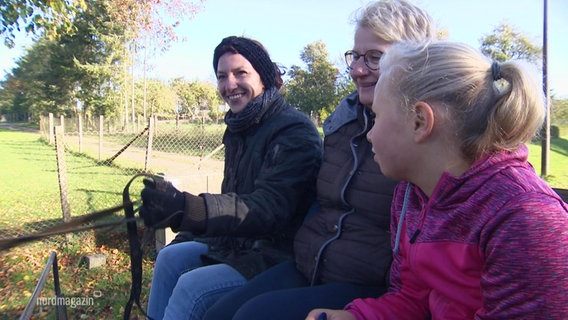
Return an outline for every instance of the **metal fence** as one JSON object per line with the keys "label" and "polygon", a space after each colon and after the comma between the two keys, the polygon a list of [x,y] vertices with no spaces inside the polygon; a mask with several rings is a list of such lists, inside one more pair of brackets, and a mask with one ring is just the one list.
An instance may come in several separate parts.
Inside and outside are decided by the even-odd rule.
{"label": "metal fence", "polygon": [[47,116],[40,119],[40,129],[44,138],[51,144],[55,143],[55,127],[61,127],[65,151],[84,155],[95,159],[101,165],[118,167],[131,174],[142,172],[161,173],[189,192],[217,192],[220,187],[224,156],[222,139],[225,128],[224,124],[193,122],[187,120],[150,118],[146,120],[138,118],[137,122],[125,125],[121,119],[98,117],[94,119],[80,117],[70,118]]}
{"label": "metal fence", "polygon": [[[7,239],[44,231],[63,222],[66,211],[71,218],[83,216],[91,212],[105,209],[121,204],[121,196],[127,182],[138,173],[161,173],[177,187],[182,190],[197,194],[204,192],[219,193],[223,175],[224,155],[222,140],[225,124],[205,123],[179,119],[139,119],[126,125],[119,119],[99,117],[92,119],[81,117],[71,118],[55,117],[51,115],[40,118],[40,130],[41,138],[53,146],[56,151],[46,156],[45,168],[39,168],[59,177],[60,190],[48,190],[53,200],[47,208],[38,208],[40,214],[15,223],[4,229],[0,239]],[[100,246],[98,237],[102,233],[85,233],[74,233],[72,242],[83,241],[90,241]],[[67,242],[70,238],[63,236],[48,237],[49,247],[57,247]],[[36,306],[30,305],[31,310],[26,310],[24,314],[44,314]],[[138,182],[131,194],[138,198],[143,184]],[[122,219],[121,212],[108,219]],[[57,157],[58,168],[53,169],[53,161]],[[53,205],[59,201],[61,205],[61,211]],[[101,180],[105,181],[104,186],[99,185]],[[73,274],[72,270],[63,271]]]}
{"label": "metal fence", "polygon": [[[46,171],[52,171],[53,160],[57,159],[57,176],[59,184],[59,190],[50,189],[50,203],[60,202],[60,210],[52,205],[48,208],[38,208],[41,214],[26,217],[26,219],[7,228],[2,228],[1,240],[41,232],[64,221],[96,211],[110,208],[122,204],[122,194],[127,183],[135,174],[142,173],[162,174],[179,189],[196,194],[206,192],[219,193],[223,175],[224,153],[222,139],[225,128],[224,124],[208,124],[172,119],[159,119],[152,118],[126,126],[116,119],[99,117],[94,119],[54,117],[50,115],[41,118],[40,125],[41,137],[51,145],[55,146],[56,152],[47,159],[45,168],[37,168]],[[131,194],[138,199],[143,184],[139,183],[132,187]],[[55,236],[54,241],[61,242],[69,239]]]}
{"label": "metal fence", "polygon": [[[58,173],[63,217],[80,215],[90,211],[105,209],[117,205],[127,180],[135,174],[144,172],[164,175],[169,180],[179,189],[196,194],[204,192],[219,193],[223,174],[224,153],[222,139],[225,128],[224,124],[193,122],[187,120],[150,118],[146,120],[140,119],[125,125],[121,119],[98,117],[93,119],[80,116],[73,118],[55,117],[51,114],[40,118],[40,131],[43,138],[57,149]],[[88,158],[97,164],[96,170],[64,161],[66,154]],[[104,168],[108,168],[109,182],[104,190],[90,188],[90,177],[98,179],[105,173]],[[42,229],[49,227],[50,221],[46,221]],[[140,190],[133,189],[134,194]]]}

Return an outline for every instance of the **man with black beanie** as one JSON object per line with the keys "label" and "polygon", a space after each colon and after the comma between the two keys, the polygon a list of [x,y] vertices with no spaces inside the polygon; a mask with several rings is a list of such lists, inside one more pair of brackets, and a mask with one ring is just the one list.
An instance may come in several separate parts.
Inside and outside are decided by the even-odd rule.
{"label": "man with black beanie", "polygon": [[225,117],[226,129],[223,139],[225,147],[225,166],[221,194],[204,193],[196,195],[178,190],[171,186],[164,192],[147,185],[142,192],[143,205],[139,211],[147,225],[169,226],[183,234],[159,252],[155,265],[148,306],[148,315],[154,319],[200,319],[211,305],[226,293],[242,285],[255,275],[280,262],[292,259],[293,237],[314,199],[316,178],[322,156],[322,141],[315,127],[307,117],[286,102],[278,90],[282,83],[279,71],[261,44],[248,38],[231,36],[224,39],[214,50],[213,65],[216,74],[218,91],[230,108]]}

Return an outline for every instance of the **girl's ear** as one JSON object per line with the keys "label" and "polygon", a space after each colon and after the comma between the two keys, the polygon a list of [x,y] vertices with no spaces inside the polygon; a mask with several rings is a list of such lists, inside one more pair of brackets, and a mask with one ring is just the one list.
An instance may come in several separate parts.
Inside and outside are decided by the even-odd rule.
{"label": "girl's ear", "polygon": [[413,129],[415,142],[419,143],[423,142],[431,135],[434,125],[434,114],[431,105],[423,101],[415,102],[414,108],[413,117],[414,128]]}

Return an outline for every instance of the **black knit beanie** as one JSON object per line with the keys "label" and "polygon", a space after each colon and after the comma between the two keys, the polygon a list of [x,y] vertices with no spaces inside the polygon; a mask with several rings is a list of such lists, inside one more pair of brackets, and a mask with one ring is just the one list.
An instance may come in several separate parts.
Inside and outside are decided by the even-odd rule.
{"label": "black knit beanie", "polygon": [[275,86],[276,72],[275,67],[268,54],[264,48],[254,41],[250,39],[242,37],[231,36],[223,39],[219,45],[215,48],[213,60],[213,66],[216,75],[217,71],[219,58],[224,54],[228,52],[237,53],[245,57],[259,74],[262,82],[263,82],[265,89],[269,89]]}

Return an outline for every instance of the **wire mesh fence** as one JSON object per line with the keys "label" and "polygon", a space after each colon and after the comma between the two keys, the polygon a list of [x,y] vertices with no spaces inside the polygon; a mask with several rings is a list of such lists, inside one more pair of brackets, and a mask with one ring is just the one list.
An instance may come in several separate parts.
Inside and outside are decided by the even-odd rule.
{"label": "wire mesh fence", "polygon": [[[224,124],[193,122],[188,120],[151,118],[147,120],[138,119],[135,123],[124,124],[122,119],[100,117],[96,119],[70,118],[55,118],[45,117],[40,121],[42,134],[50,143],[55,140],[52,136],[54,131],[49,129],[58,126],[62,126],[64,134],[63,138],[66,151],[85,155],[97,160],[100,165],[115,166],[130,174],[142,172],[161,173],[178,182],[181,189],[187,185],[191,192],[215,192],[219,187],[222,174],[224,156],[222,139],[225,128]],[[208,177],[204,183],[196,180],[204,180],[199,177]],[[193,181],[185,183],[189,178]]]}
{"label": "wire mesh fence", "polygon": [[[66,154],[83,157],[96,163],[96,168],[78,163],[63,164],[58,160],[59,183],[63,216],[66,216],[66,205],[74,216],[93,211],[105,209],[118,204],[122,200],[120,196],[128,178],[138,173],[151,173],[163,175],[181,190],[198,194],[204,192],[219,193],[223,174],[223,165],[224,153],[222,139],[225,128],[224,124],[193,122],[188,120],[151,118],[125,124],[122,119],[98,117],[94,119],[81,117],[72,118],[54,117],[51,115],[40,118],[40,131],[43,138],[51,145],[56,145],[58,138],[63,146]],[[105,190],[93,189],[90,175],[97,175],[97,181],[103,175],[110,175]],[[65,186],[61,180],[62,174],[65,178]],[[139,193],[135,187],[132,193]]]}
{"label": "wire mesh fence", "polygon": [[[47,116],[40,120],[40,137],[54,148],[41,148],[41,153],[30,152],[27,145],[9,142],[37,167],[37,179],[48,181],[50,186],[64,174],[66,187],[66,202],[61,188],[41,187],[41,196],[21,195],[30,209],[24,213],[12,214],[10,210],[5,212],[0,236],[1,240],[42,232],[65,221],[62,214],[67,210],[73,219],[90,213],[122,204],[122,194],[128,181],[137,173],[161,173],[179,189],[196,194],[206,192],[219,193],[223,174],[224,153],[222,139],[225,128],[224,124],[208,123],[177,119],[140,119],[125,125],[121,119],[107,118],[66,118]],[[95,299],[95,305],[69,309],[69,313],[94,315],[105,314],[113,318],[127,299],[128,287],[128,262],[123,260],[126,250],[125,225],[118,226],[75,233],[70,236],[52,236],[40,242],[33,242],[14,253],[1,254],[0,264],[6,265],[8,269],[0,271],[0,284],[7,289],[0,293],[0,302],[6,309],[0,308],[0,318],[4,316],[10,317],[23,310],[26,287],[37,283],[36,272],[40,271],[46,255],[43,250],[54,249],[61,253],[62,263],[66,269],[62,271],[63,277],[74,277],[79,274],[88,277],[97,277],[83,270],[79,256],[89,251],[106,253],[109,264],[98,273],[113,278],[112,283],[101,284],[99,280],[89,282],[87,287],[72,285],[67,278],[62,283],[66,294],[77,297],[92,297],[94,292],[103,296]],[[46,305],[36,308],[32,314],[49,317],[55,312]],[[143,185],[141,181],[131,186],[130,194],[137,201]],[[108,222],[123,220],[123,212],[119,212],[101,221]],[[57,152],[56,143],[57,138],[63,147],[61,154]],[[64,157],[63,165],[55,165],[55,158]],[[21,281],[22,273],[30,273],[29,280]],[[17,282],[1,282],[5,279],[21,279]],[[20,186],[12,188],[17,192],[26,190]],[[26,253],[37,253],[27,258],[21,254]],[[48,291],[41,299],[52,298]],[[115,302],[119,307],[110,307]],[[144,271],[151,272],[151,266]],[[19,199],[16,194],[11,199]],[[145,281],[151,276],[146,274]]]}
{"label": "wire mesh fence", "polygon": [[[175,119],[151,119],[125,125],[118,119],[101,117],[96,119],[54,117],[50,115],[40,118],[40,136],[57,150],[45,150],[45,154],[35,154],[34,158],[42,158],[34,166],[41,166],[42,171],[57,174],[48,174],[51,179],[57,178],[59,182],[59,189],[50,188],[42,190],[50,205],[30,203],[30,215],[17,218],[22,221],[1,229],[0,240],[39,232],[65,220],[68,213],[73,217],[119,205],[122,201],[121,194],[128,180],[136,174],[144,172],[163,175],[179,189],[196,194],[206,192],[215,193],[219,192],[223,174],[224,153],[222,139],[225,128],[225,124],[206,123]],[[138,184],[131,189],[133,195],[139,195],[142,184]],[[55,148],[58,143],[62,146],[62,151]],[[27,152],[21,145],[17,147],[23,152]],[[56,158],[58,164],[53,168]]]}

